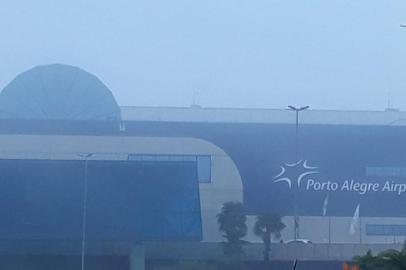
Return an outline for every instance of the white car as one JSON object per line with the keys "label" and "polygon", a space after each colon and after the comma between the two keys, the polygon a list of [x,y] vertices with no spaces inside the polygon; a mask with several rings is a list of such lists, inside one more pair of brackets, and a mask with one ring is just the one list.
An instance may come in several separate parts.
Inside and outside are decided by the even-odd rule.
{"label": "white car", "polygon": [[312,244],[312,241],[305,239],[299,239],[293,240],[294,239],[290,240],[289,240],[284,243],[288,244],[292,244],[296,243],[301,244]]}

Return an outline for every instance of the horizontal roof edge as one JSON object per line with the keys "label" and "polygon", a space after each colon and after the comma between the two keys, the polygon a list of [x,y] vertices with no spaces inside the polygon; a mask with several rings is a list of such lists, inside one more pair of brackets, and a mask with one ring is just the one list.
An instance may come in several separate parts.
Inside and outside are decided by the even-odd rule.
{"label": "horizontal roof edge", "polygon": [[[127,121],[145,121],[166,122],[227,123],[262,123],[289,124],[295,122],[295,116],[294,112],[284,109],[255,109],[233,108],[208,108],[195,106],[191,107],[140,107],[122,106],[121,109],[122,120]],[[406,111],[363,111],[317,110],[309,110],[300,112],[300,123],[307,124],[322,124],[345,125],[406,125]]]}

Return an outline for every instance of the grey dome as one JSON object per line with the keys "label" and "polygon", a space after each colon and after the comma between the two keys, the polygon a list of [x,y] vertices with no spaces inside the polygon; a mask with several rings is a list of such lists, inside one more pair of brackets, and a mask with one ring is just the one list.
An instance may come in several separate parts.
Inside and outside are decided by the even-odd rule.
{"label": "grey dome", "polygon": [[0,118],[17,119],[60,120],[120,120],[120,109],[109,89],[95,76],[79,68],[71,66],[58,64],[52,65],[38,66],[20,74],[4,88],[0,94]]}

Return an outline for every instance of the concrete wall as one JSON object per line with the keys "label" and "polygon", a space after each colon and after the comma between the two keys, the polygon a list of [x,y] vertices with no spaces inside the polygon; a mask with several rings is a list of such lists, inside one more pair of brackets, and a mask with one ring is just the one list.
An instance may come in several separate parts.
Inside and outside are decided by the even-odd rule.
{"label": "concrete wall", "polygon": [[[353,217],[333,217],[311,216],[299,217],[299,238],[310,240],[314,243],[326,244],[330,243],[337,244],[403,244],[406,240],[406,236],[396,236],[392,235],[384,236],[372,236],[366,234],[366,224],[375,224],[406,225],[406,218],[384,218],[364,217],[360,218],[358,225],[354,234],[350,234],[350,225],[352,221]],[[274,239],[275,242],[279,242],[282,238],[284,242],[294,239],[294,219],[291,215],[283,218],[283,221],[287,227],[282,231],[280,239]],[[249,230],[246,240],[253,243],[258,243],[262,241],[253,234],[252,230]],[[255,216],[249,216],[247,224],[251,229],[255,222]]]}
{"label": "concrete wall", "polygon": [[[350,261],[354,256],[361,255],[365,255],[369,249],[375,254],[388,249],[401,249],[402,245],[368,244],[361,245],[359,244],[334,244],[330,245],[326,244],[272,244],[271,249],[271,260],[293,261],[295,259],[306,261]],[[186,259],[195,260],[199,259],[216,260],[220,260],[224,258],[222,248],[220,243],[171,243],[161,244],[148,243],[146,246],[146,258],[151,259]],[[248,244],[244,246],[245,260],[262,260],[263,244]]]}

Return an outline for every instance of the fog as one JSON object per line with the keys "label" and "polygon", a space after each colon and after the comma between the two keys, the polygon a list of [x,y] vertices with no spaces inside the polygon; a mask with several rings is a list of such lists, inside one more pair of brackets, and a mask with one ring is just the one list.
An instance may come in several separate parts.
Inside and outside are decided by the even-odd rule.
{"label": "fog", "polygon": [[280,108],[292,103],[310,105],[314,108],[327,109],[381,110],[388,106],[406,109],[406,96],[402,94],[406,87],[406,29],[398,26],[406,20],[406,3],[402,1],[320,1],[272,1],[268,0],[250,1],[123,1],[82,1],[76,0],[60,2],[41,0],[34,1],[4,0],[0,12],[1,49],[0,54],[0,88],[4,87],[19,73],[37,65],[53,63],[63,63],[81,67],[99,76],[113,92],[120,105],[165,106],[190,106],[194,96],[198,104],[208,107],[265,107]]}
{"label": "fog", "polygon": [[[406,94],[406,1],[331,0],[290,1],[284,0],[218,0],[94,1],[16,0],[2,2],[0,13],[0,106],[0,269],[75,269],[156,270],[209,269],[213,270],[246,269],[340,269],[344,262],[351,262],[353,270],[369,270],[362,264],[372,259],[380,269],[406,259],[406,223],[404,207],[406,203]],[[218,108],[287,108],[283,110],[215,109]]]}

